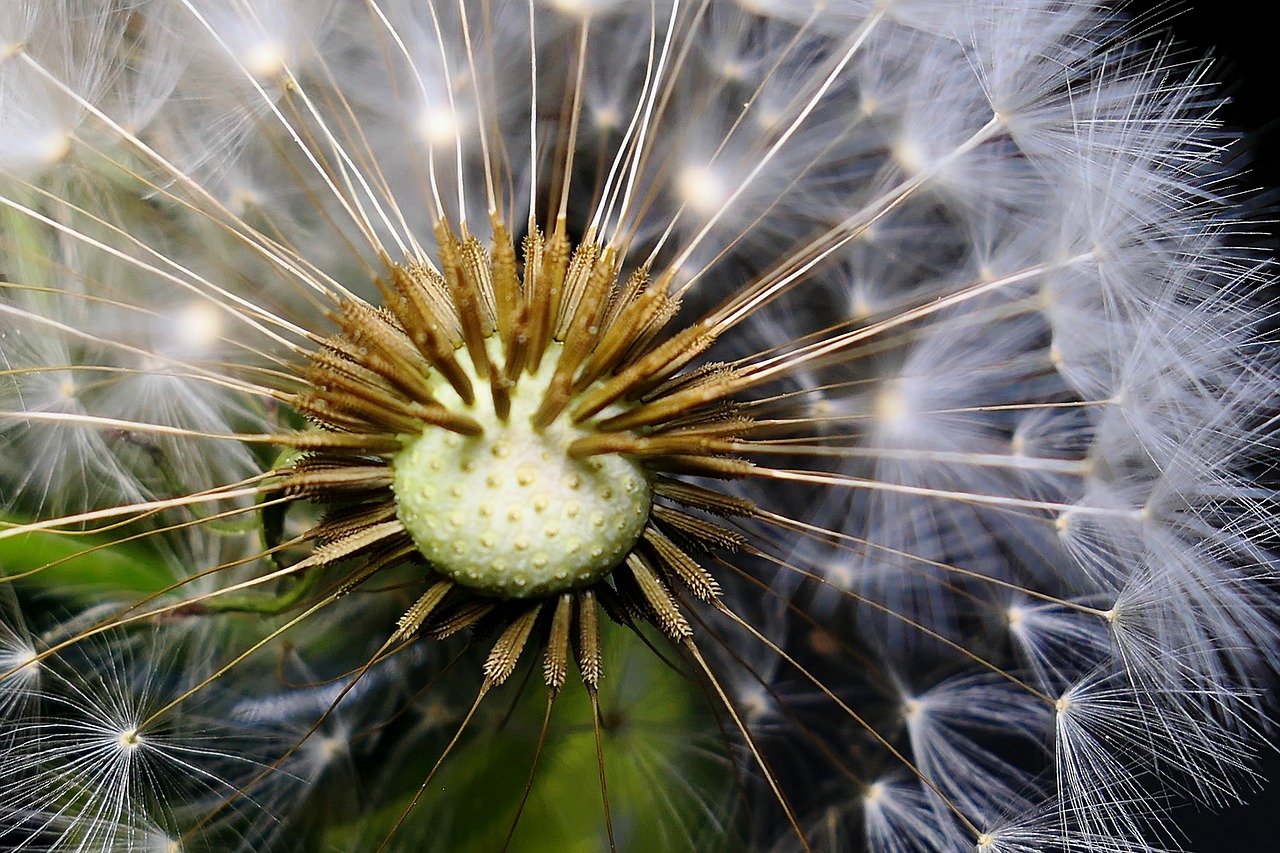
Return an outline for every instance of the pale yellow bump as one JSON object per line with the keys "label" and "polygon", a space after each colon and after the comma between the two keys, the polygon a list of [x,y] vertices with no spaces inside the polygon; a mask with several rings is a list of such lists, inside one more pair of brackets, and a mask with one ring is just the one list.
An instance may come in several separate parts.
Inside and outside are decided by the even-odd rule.
{"label": "pale yellow bump", "polygon": [[507,515],[508,520],[512,522],[517,522],[521,520],[523,516],[523,512],[521,508],[512,506],[514,507],[509,508]]}
{"label": "pale yellow bump", "polygon": [[519,485],[524,486],[528,486],[536,481],[536,472],[531,468],[527,466],[523,466],[517,470],[516,478]]}

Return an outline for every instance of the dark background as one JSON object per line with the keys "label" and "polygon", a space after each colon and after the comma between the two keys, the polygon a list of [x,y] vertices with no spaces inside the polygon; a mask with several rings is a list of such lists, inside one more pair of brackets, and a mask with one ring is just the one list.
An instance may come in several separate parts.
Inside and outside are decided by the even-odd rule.
{"label": "dark background", "polygon": [[[1144,1],[1125,4],[1142,28],[1154,35],[1173,36],[1187,49],[1180,55],[1188,61],[1208,55],[1215,60],[1210,77],[1220,82],[1220,93],[1229,98],[1219,114],[1227,129],[1243,134],[1233,145],[1231,153],[1242,160],[1245,171],[1238,184],[1251,205],[1250,218],[1259,223],[1260,240],[1274,251],[1280,244],[1276,219],[1280,217],[1280,97],[1277,92],[1280,79],[1280,47],[1271,28],[1262,21],[1261,12],[1272,5],[1241,0],[1198,0],[1177,3]],[[1280,849],[1280,757],[1276,751],[1277,738],[1272,732],[1260,766],[1267,780],[1265,788],[1249,797],[1249,804],[1212,813],[1204,810],[1181,813],[1179,822],[1187,837],[1182,841],[1188,850],[1207,853]],[[1272,714],[1280,718],[1280,706],[1273,689]],[[1280,287],[1271,286],[1269,296],[1280,299]],[[1272,475],[1273,487],[1280,486],[1280,477]]]}
{"label": "dark background", "polygon": [[[1244,0],[1190,0],[1175,3],[1140,0],[1122,4],[1138,22],[1141,30],[1166,38],[1172,36],[1183,48],[1178,57],[1190,61],[1208,56],[1213,60],[1210,78],[1218,82],[1221,94],[1229,99],[1218,114],[1226,128],[1243,135],[1233,146],[1233,154],[1242,159],[1245,169],[1240,185],[1242,189],[1256,191],[1253,199],[1262,218],[1275,219],[1280,213],[1280,98],[1277,94],[1277,84],[1280,79],[1280,48],[1272,28],[1263,22],[1260,12],[1271,4],[1252,4]],[[1277,225],[1273,222],[1265,224],[1273,248],[1277,245]]]}

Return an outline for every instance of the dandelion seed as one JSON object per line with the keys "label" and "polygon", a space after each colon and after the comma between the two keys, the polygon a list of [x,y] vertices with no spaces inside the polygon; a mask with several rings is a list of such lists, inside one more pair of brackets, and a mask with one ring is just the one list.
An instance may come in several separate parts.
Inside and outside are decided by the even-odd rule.
{"label": "dandelion seed", "polygon": [[433,2],[330,3],[48,0],[0,11],[0,443],[0,837],[21,849],[638,849],[913,850],[1156,849],[1179,798],[1220,806],[1240,799],[1266,726],[1259,686],[1275,663],[1274,500],[1256,473],[1274,437],[1277,373],[1260,294],[1267,275],[1237,232],[1205,73],[1139,41],[1110,7],[1099,3]]}

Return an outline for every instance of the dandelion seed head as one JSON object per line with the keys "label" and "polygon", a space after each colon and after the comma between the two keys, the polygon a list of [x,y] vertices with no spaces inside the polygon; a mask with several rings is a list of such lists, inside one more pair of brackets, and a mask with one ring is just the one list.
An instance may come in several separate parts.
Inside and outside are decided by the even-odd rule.
{"label": "dandelion seed head", "polygon": [[1262,481],[1279,392],[1265,270],[1236,214],[1227,153],[1203,70],[1143,42],[1112,5],[1092,2],[621,2],[617,0],[352,3],[18,0],[0,17],[0,401],[0,829],[1,836],[68,849],[503,849],[570,839],[594,849],[1147,850],[1173,826],[1162,810],[1176,799],[1227,804],[1247,785],[1265,717],[1258,688],[1275,664],[1274,500]]}

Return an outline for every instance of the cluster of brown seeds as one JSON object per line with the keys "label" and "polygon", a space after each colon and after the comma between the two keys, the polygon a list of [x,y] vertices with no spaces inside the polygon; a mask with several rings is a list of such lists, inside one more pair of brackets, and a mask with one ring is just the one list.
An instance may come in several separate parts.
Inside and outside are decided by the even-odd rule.
{"label": "cluster of brown seeds", "polygon": [[[752,465],[733,454],[752,424],[721,398],[726,367],[687,368],[712,343],[712,333],[698,326],[663,336],[678,307],[665,286],[637,268],[622,280],[620,251],[589,238],[573,249],[562,221],[549,238],[531,227],[519,269],[513,238],[495,217],[491,248],[442,224],[438,227],[439,265],[385,261],[384,308],[348,300],[332,315],[341,332],[320,342],[305,368],[306,389],[290,401],[318,427],[283,440],[303,453],[277,473],[274,489],[326,507],[324,518],[304,535],[315,548],[299,570],[349,564],[343,587],[349,590],[391,565],[413,562],[423,566],[427,589],[401,619],[392,640],[407,640],[419,632],[440,639],[477,625],[498,635],[484,666],[487,685],[508,679],[532,637],[545,648],[544,679],[553,692],[563,687],[571,653],[592,693],[601,674],[599,612],[633,628],[648,621],[677,643],[693,634],[680,604],[686,590],[699,600],[717,602],[720,586],[695,555],[743,546],[742,534],[712,519],[752,515],[752,503],[672,475],[723,479],[746,475]],[[549,581],[512,581],[504,563],[536,551],[515,523],[522,510],[512,507],[510,542],[504,542],[504,515],[482,503],[486,534],[469,537],[471,520],[418,501],[411,512],[397,468],[425,435],[432,444],[419,492],[446,491],[445,502],[466,499],[458,479],[474,469],[475,452],[506,459],[513,441],[533,441],[535,464],[548,464],[575,489],[593,475],[606,502],[585,529],[604,528],[618,476],[601,477],[601,459],[622,459],[643,486],[624,506],[640,518],[606,549],[577,540],[526,557],[530,567],[551,562]],[[533,514],[565,500],[554,484],[529,504]],[[457,527],[457,544],[436,543],[430,530]],[[546,522],[546,536],[569,540],[558,524]],[[519,469],[519,484],[535,483],[539,471]],[[577,571],[577,554],[604,564]],[[449,546],[457,549],[461,566],[451,565]],[[456,448],[461,462],[439,461]],[[503,481],[491,465],[490,486]],[[575,501],[562,513],[576,518]]]}

